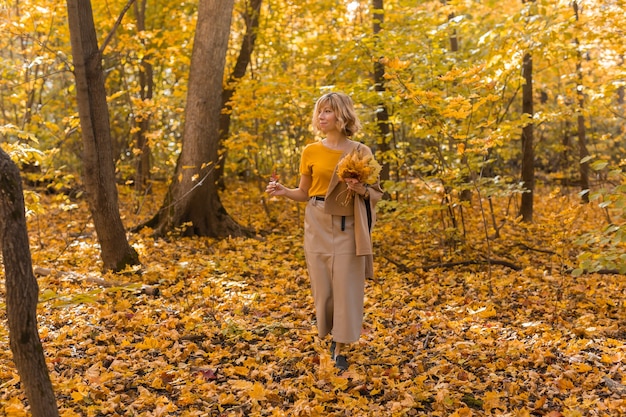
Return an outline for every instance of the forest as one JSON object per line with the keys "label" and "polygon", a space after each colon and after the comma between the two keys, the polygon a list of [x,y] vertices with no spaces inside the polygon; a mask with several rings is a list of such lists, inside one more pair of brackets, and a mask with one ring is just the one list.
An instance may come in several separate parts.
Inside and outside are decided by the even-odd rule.
{"label": "forest", "polygon": [[[15,416],[613,416],[626,415],[626,51],[624,0],[300,0],[0,0],[0,317],[0,415]],[[319,339],[303,247],[304,204],[267,196],[266,185],[273,178],[295,188],[302,148],[320,138],[310,126],[317,97],[335,90],[351,96],[364,128],[355,139],[369,146],[380,164],[384,198],[376,205],[377,222],[373,231],[375,277],[367,281],[362,338],[350,348],[350,368],[340,373],[332,364],[327,341]]]}

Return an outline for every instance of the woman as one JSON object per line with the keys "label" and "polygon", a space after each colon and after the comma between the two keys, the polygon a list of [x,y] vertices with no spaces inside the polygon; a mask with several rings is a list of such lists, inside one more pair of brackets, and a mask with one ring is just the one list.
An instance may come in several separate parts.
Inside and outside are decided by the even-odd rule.
{"label": "woman", "polygon": [[[372,155],[371,150],[366,146],[350,139],[361,127],[350,96],[333,92],[321,96],[315,104],[312,122],[313,127],[324,136],[323,140],[307,145],[302,153],[300,167],[300,180],[297,188],[288,188],[277,182],[270,182],[265,191],[272,196],[284,196],[295,201],[306,202],[304,233],[304,248],[316,312],[318,334],[322,338],[332,333],[331,354],[337,368],[344,370],[348,368],[346,345],[358,341],[362,328],[365,278],[373,275],[372,243],[370,233],[375,221],[375,205],[383,194],[378,183],[372,186],[357,181],[351,182],[341,181],[337,175],[337,165],[343,157],[357,147],[363,155]],[[353,198],[346,199],[346,194],[354,194]]]}

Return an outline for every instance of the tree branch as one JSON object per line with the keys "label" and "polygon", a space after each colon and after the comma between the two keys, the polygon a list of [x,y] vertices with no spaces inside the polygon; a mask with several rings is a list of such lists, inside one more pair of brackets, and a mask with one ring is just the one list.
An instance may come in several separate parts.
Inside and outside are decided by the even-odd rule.
{"label": "tree branch", "polygon": [[103,55],[103,52],[108,44],[112,38],[115,32],[121,23],[123,18],[132,5],[136,0],[129,0],[118,17],[113,27],[107,36],[99,50],[100,55]]}

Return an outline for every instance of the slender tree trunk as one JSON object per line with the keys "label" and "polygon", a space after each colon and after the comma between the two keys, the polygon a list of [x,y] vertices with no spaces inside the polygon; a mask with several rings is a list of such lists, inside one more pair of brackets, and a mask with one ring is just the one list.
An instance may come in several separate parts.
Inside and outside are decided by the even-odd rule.
{"label": "slender tree trunk", "polygon": [[230,128],[232,108],[231,100],[236,90],[238,81],[244,76],[251,59],[257,37],[259,25],[262,0],[250,0],[246,5],[245,11],[243,17],[246,23],[246,31],[243,38],[240,50],[235,66],[226,83],[222,95],[222,111],[220,116],[219,129],[220,152],[219,155],[220,160],[217,166],[217,175],[220,190],[225,190],[224,175],[224,162],[226,158],[226,149],[223,145],[228,138],[230,132]]}
{"label": "slender tree trunk", "polygon": [[[528,119],[527,123],[522,130],[521,142],[522,158],[521,178],[525,191],[521,197],[520,214],[523,222],[532,222],[533,218],[533,208],[535,183],[534,170],[534,124],[533,120],[534,114],[533,87],[533,62],[531,52],[527,52],[523,57],[522,70],[522,75],[524,79],[524,83],[522,91],[522,112]],[[522,3],[531,3],[535,0],[522,0]]]}
{"label": "slender tree trunk", "polygon": [[[135,188],[138,192],[142,192],[145,188],[148,180],[150,179],[151,159],[151,148],[146,136],[150,126],[150,116],[143,110],[135,119],[136,128],[135,139],[135,147],[138,151],[136,162],[135,183]],[[151,56],[148,54],[142,58],[139,69],[140,97],[142,101],[150,101],[153,97],[154,82],[153,73],[153,66],[150,61]],[[143,32],[145,29],[145,20],[146,0],[136,0],[134,6],[138,32]],[[142,44],[146,43],[142,39]]]}
{"label": "slender tree trunk", "polygon": [[199,0],[198,16],[191,61],[182,148],[173,179],[162,207],[154,218],[145,224],[154,228],[156,235],[163,235],[184,225],[183,234],[217,237],[252,235],[252,231],[244,228],[235,222],[228,214],[222,204],[218,192],[218,177],[216,166],[219,161],[219,126],[222,107],[223,77],[234,0]]}
{"label": "slender tree trunk", "polygon": [[[382,100],[378,105],[376,113],[376,124],[379,137],[377,141],[378,153],[385,156],[390,149],[390,134],[391,132],[387,107]],[[374,38],[377,44],[379,43],[379,36],[382,30],[382,25],[384,22],[384,7],[383,0],[372,0],[373,14],[373,30]],[[386,90],[385,83],[385,69],[383,64],[378,60],[374,62],[374,84],[375,90],[381,97]],[[390,179],[390,168],[389,164],[383,156],[380,177],[382,181]]]}
{"label": "slender tree trunk", "polygon": [[[461,158],[461,162],[462,172],[465,171],[462,178],[462,181],[465,186],[460,193],[460,200],[464,202],[470,202],[472,197],[472,191],[471,187],[472,179],[472,175],[471,168],[468,162],[467,154],[464,152]],[[453,30],[449,37],[450,51],[453,53],[458,52],[458,38],[456,29]],[[449,22],[455,17],[454,13],[450,13],[448,17]],[[450,137],[452,143],[449,144],[453,149],[456,145]],[[448,4],[448,0],[443,0],[444,4]],[[459,207],[462,212],[463,207],[462,205]],[[463,145],[467,145],[467,139]]]}
{"label": "slender tree trunk", "polygon": [[563,136],[561,140],[561,143],[563,151],[559,155],[560,161],[556,170],[565,172],[570,165],[569,158],[570,160],[570,154],[569,152],[571,148],[570,131],[571,128],[569,120],[566,120],[562,123],[563,127]]}
{"label": "slender tree trunk", "polygon": [[[579,156],[580,160],[579,164],[580,182],[581,191],[583,191],[581,197],[583,202],[588,203],[589,199],[590,182],[589,177],[589,162],[588,160],[589,154],[586,143],[586,130],[584,112],[584,89],[582,63],[583,58],[580,51],[580,42],[576,36],[575,41],[577,48],[577,60],[576,67],[577,79],[576,92],[578,105],[577,112],[578,144]],[[578,0],[572,3],[574,10],[575,16],[577,24],[579,21],[579,13]]]}
{"label": "slender tree trunk", "polygon": [[119,214],[118,197],[115,179],[115,169],[111,141],[109,118],[101,56],[98,46],[90,0],[67,0],[69,26],[74,65],[78,106],[83,142],[83,177],[87,198],[101,249],[101,256],[105,270],[119,271],[130,265],[137,265],[139,262],[137,253],[128,243],[125,230]]}
{"label": "slender tree trunk", "polygon": [[528,116],[529,120],[522,130],[522,136],[521,140],[522,146],[522,168],[521,172],[522,180],[525,191],[522,195],[521,199],[520,214],[524,222],[532,222],[533,216],[534,187],[535,183],[534,174],[534,125],[532,120],[534,112],[533,103],[533,82],[532,73],[533,69],[532,62],[532,57],[530,53],[526,53],[523,58],[522,72],[525,82],[522,93],[522,110],[524,114]]}
{"label": "slender tree trunk", "polygon": [[[623,111],[623,106],[625,102],[625,98],[626,94],[625,93],[626,89],[625,89],[624,85],[620,85],[617,90],[617,103]],[[625,61],[624,56],[625,55],[620,55],[619,61],[619,65],[620,67],[624,66]]]}
{"label": "slender tree trunk", "polygon": [[18,169],[5,152],[0,147],[0,247],[4,264],[6,281],[6,303],[11,352],[30,406],[30,411],[34,417],[58,417],[58,410],[43,351],[37,328],[37,307],[39,288],[32,270],[32,263],[26,224],[23,194],[21,179]]}

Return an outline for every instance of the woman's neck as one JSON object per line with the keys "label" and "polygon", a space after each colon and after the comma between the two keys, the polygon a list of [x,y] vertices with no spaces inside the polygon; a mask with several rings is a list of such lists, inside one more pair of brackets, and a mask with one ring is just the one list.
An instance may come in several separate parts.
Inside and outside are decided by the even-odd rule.
{"label": "woman's neck", "polygon": [[326,146],[330,148],[336,149],[340,149],[344,147],[349,141],[348,137],[343,134],[339,132],[329,132],[326,137],[325,142]]}

